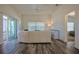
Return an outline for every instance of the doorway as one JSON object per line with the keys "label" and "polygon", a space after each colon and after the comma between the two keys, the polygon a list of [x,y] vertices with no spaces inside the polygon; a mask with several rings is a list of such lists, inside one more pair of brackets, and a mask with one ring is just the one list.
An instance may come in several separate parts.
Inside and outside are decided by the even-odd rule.
{"label": "doorway", "polygon": [[66,20],[66,30],[67,32],[66,31],[67,35],[67,47],[69,48],[73,48],[74,47],[75,35],[75,11],[71,11],[73,12],[68,13],[66,17],[67,17]]}

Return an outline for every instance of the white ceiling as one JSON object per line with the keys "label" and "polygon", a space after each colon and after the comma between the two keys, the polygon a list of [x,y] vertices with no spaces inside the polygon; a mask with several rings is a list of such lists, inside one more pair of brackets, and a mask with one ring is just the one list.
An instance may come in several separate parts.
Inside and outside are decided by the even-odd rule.
{"label": "white ceiling", "polygon": [[33,14],[48,14],[46,15],[51,14],[57,10],[57,8],[61,5],[56,6],[56,4],[13,4],[15,5],[10,5],[17,10],[19,12],[24,15]]}

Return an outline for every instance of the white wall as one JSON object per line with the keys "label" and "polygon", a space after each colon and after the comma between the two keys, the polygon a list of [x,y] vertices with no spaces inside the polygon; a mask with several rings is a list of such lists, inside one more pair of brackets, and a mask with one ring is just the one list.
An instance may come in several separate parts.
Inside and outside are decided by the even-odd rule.
{"label": "white wall", "polygon": [[75,27],[75,47],[79,49],[79,9],[77,9],[76,12],[76,19],[75,24],[76,22]]}
{"label": "white wall", "polygon": [[16,12],[13,8],[7,5],[0,5],[0,44],[4,43],[3,42],[3,38],[2,35],[3,37],[2,33],[3,34],[2,30],[3,31],[2,25],[3,27],[2,22],[3,24],[2,19],[2,15],[4,15],[13,17],[17,19],[17,21],[20,21],[20,14]]}
{"label": "white wall", "polygon": [[2,28],[2,17],[0,13],[0,44],[2,44],[3,40]]}
{"label": "white wall", "polygon": [[52,29],[57,30],[59,30],[60,34],[60,38],[61,40],[64,39],[65,34],[64,33],[64,15],[61,14],[60,16],[60,12],[56,13],[58,14],[54,14],[52,19],[53,21]]}
{"label": "white wall", "polygon": [[45,23],[46,27],[47,30],[48,26],[47,25],[50,20],[49,15],[23,15],[22,18],[21,23],[22,21],[22,30],[27,29],[28,29],[28,22],[41,22]]}
{"label": "white wall", "polygon": [[19,19],[20,15],[16,10],[9,5],[0,5],[0,13],[5,14],[5,15],[13,17]]}

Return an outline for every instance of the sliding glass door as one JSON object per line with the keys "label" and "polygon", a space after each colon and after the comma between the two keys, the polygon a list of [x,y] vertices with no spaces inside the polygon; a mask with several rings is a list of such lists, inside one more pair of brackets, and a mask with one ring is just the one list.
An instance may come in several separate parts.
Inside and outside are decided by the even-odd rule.
{"label": "sliding glass door", "polygon": [[17,38],[17,23],[16,19],[11,17],[3,16],[3,31],[5,35],[8,40],[12,40]]}
{"label": "sliding glass door", "polygon": [[15,19],[13,18],[9,18],[7,24],[8,35],[8,39],[16,39],[17,35],[17,23]]}

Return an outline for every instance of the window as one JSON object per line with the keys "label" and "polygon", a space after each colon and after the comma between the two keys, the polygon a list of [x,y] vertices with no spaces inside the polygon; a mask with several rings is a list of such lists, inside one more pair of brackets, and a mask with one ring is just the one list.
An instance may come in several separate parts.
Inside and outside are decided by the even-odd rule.
{"label": "window", "polygon": [[3,32],[6,32],[7,26],[7,16],[3,16]]}
{"label": "window", "polygon": [[31,31],[43,31],[45,28],[45,24],[41,22],[29,22],[28,25],[28,30]]}
{"label": "window", "polygon": [[72,22],[68,22],[67,25],[67,31],[74,31],[74,23]]}

